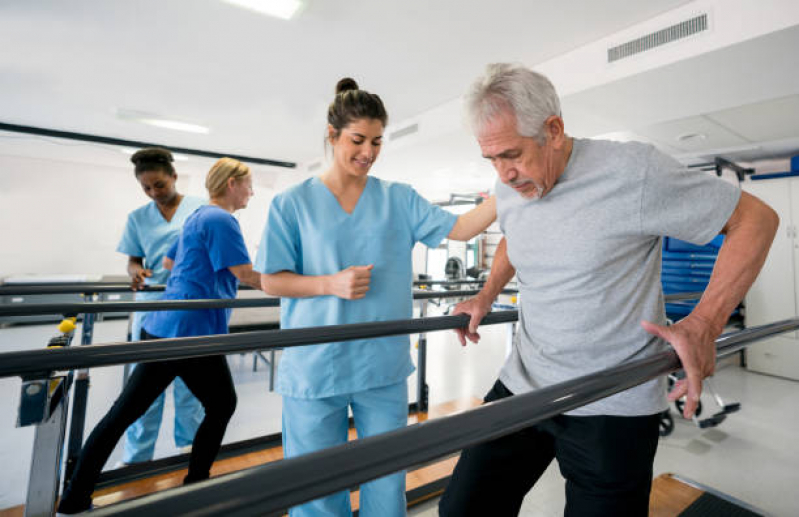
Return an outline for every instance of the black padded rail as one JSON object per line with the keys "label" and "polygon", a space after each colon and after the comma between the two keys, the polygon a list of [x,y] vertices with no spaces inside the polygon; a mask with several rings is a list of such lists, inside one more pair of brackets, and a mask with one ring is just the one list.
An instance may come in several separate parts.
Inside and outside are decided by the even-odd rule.
{"label": "black padded rail", "polygon": [[[80,314],[126,312],[142,312],[168,310],[192,310],[201,309],[278,307],[280,303],[279,298],[240,298],[232,299],[185,300],[148,300],[116,302],[26,303],[0,305],[0,317],[29,316],[59,314],[70,316],[75,316]],[[416,290],[413,294],[413,300],[457,298],[473,296],[479,293],[479,290]],[[702,292],[669,294],[664,297],[667,302],[701,298]],[[504,289],[501,293],[510,295],[519,293],[514,289]]]}
{"label": "black padded rail", "polygon": [[[294,329],[260,331],[221,335],[152,340],[132,343],[126,342],[77,347],[47,349],[2,353],[0,357],[0,378],[18,376],[25,378],[46,376],[49,372],[125,364],[248,352],[255,351],[396,335],[421,333],[467,327],[469,320],[468,315],[456,315],[367,323],[362,323]],[[518,311],[499,311],[490,313],[482,320],[482,325],[517,322]]]}
{"label": "black padded rail", "polygon": [[[678,369],[680,364],[675,352],[669,350],[651,357],[627,363],[602,371],[528,393],[500,400],[457,415],[425,422],[387,433],[354,441],[340,446],[242,471],[94,510],[92,517],[154,515],[173,515],[247,517],[278,515],[289,507],[404,469],[435,459],[473,445],[504,436],[530,426],[540,421],[622,391]],[[716,341],[719,357],[731,354],[758,340],[799,328],[799,320],[787,320],[723,336]]]}
{"label": "black padded rail", "polygon": [[[98,294],[131,292],[130,283],[126,282],[79,282],[75,283],[13,283],[0,285],[0,296],[19,296],[65,294]],[[468,284],[484,284],[486,280],[430,280],[428,281],[414,281],[412,286],[454,286]],[[164,291],[166,286],[162,284],[144,285],[141,292],[157,292]],[[242,284],[239,289],[247,290],[252,288]]]}
{"label": "black padded rail", "polygon": [[[237,298],[235,299],[172,300],[143,300],[114,302],[28,303],[10,304],[0,305],[0,317],[45,315],[54,314],[72,315],[96,313],[135,312],[142,312],[172,310],[192,310],[203,309],[280,307],[280,298]],[[419,290],[414,292],[413,299],[439,299],[472,296],[477,294],[479,290],[465,290],[435,291]],[[517,292],[513,290],[505,290],[503,294],[511,294]]]}

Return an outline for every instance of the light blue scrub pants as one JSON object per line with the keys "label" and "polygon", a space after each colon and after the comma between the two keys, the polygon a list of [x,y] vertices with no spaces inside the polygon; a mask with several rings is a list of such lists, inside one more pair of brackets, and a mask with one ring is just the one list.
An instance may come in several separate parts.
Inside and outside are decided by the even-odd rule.
{"label": "light blue scrub pants", "polygon": [[[319,399],[303,399],[283,396],[283,443],[284,453],[287,459],[345,443],[348,437],[348,408],[351,406],[358,438],[368,437],[406,426],[408,417],[408,398],[406,381],[387,386],[349,394]],[[405,472],[403,471],[360,485],[359,517],[402,517],[406,515]],[[352,515],[349,491],[343,491],[290,509],[289,517],[348,517]]]}
{"label": "light blue scrub pants", "polygon": [[[157,398],[146,412],[126,430],[124,447],[123,462],[128,464],[152,460],[154,455],[155,447],[162,419],[166,393],[164,392]],[[204,417],[204,410],[201,404],[186,386],[182,379],[178,377],[172,382],[175,411],[174,434],[175,445],[179,448],[191,445],[197,430]],[[135,313],[131,329],[131,341],[139,341],[143,317],[143,313]]]}

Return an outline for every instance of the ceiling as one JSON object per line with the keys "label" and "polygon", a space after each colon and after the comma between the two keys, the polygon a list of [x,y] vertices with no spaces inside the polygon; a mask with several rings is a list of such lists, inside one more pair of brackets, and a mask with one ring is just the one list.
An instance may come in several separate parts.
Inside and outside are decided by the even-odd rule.
{"label": "ceiling", "polygon": [[[259,186],[278,190],[315,171],[323,156],[324,116],[338,78],[353,75],[364,88],[379,93],[390,111],[389,139],[374,173],[388,179],[409,182],[430,198],[489,189],[495,177],[461,120],[460,95],[488,61],[519,61],[535,67],[669,11],[722,6],[714,0],[692,2],[684,0],[566,0],[559,3],[521,2],[512,0],[411,2],[310,0],[298,19],[287,21],[269,18],[214,0],[112,2],[97,0],[15,2],[0,0],[0,46],[15,51],[0,53],[0,122],[35,126],[294,162],[297,170],[260,167]],[[687,163],[704,161],[716,155],[743,161],[799,154],[799,70],[795,48],[799,48],[799,24],[747,39],[747,22],[742,18],[723,28],[741,35],[730,44],[563,95],[562,102],[567,130],[571,135],[649,141]],[[119,150],[107,146],[65,143],[0,132],[0,164],[4,154],[121,165]],[[130,110],[206,125],[211,132],[201,135],[150,127],[117,117],[118,110]],[[202,173],[211,161],[193,158],[179,169]],[[395,139],[390,134],[415,123],[420,131]],[[568,70],[575,77],[586,73],[578,68]]]}
{"label": "ceiling", "polygon": [[[545,60],[686,3],[686,0],[564,0],[560,2],[520,2],[516,0],[438,0],[434,2],[355,0],[307,0],[307,6],[296,19],[288,21],[267,17],[215,0],[139,0],[129,3],[94,0],[17,2],[0,0],[0,122],[34,126],[303,163],[321,155],[326,110],[339,77],[354,76],[365,89],[381,94],[395,123],[458,97],[486,63],[499,60],[534,63]],[[150,127],[117,117],[118,110],[127,110],[209,126],[207,136]]]}

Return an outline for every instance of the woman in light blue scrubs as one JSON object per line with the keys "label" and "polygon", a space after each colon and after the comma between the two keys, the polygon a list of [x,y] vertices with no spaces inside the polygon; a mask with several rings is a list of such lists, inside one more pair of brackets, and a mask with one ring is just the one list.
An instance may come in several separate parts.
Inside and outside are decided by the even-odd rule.
{"label": "woman in light blue scrubs", "polygon": [[[164,267],[164,259],[169,249],[177,240],[186,219],[198,208],[207,202],[202,198],[182,195],[175,188],[177,174],[173,166],[173,157],[169,150],[158,148],[146,148],[138,151],[130,158],[135,166],[135,174],[145,194],[153,200],[129,214],[125,229],[117,251],[129,256],[127,269],[131,279],[131,287],[136,293],[136,300],[161,299],[163,292],[140,291],[147,285],[166,284],[170,271]],[[127,429],[122,462],[128,464],[152,460],[162,418],[165,396],[163,392],[142,417]],[[175,408],[174,439],[177,447],[185,448],[191,445],[198,427],[203,417],[203,407],[192,394],[181,379],[177,378],[173,384],[174,404]],[[139,341],[145,313],[134,313],[131,328],[131,341]]]}
{"label": "woman in light blue scrubs", "polygon": [[[417,241],[434,248],[444,239],[470,240],[495,220],[494,197],[460,218],[429,203],[406,184],[389,182],[367,175],[379,154],[388,115],[379,96],[359,89],[353,79],[340,80],[328,112],[327,140],[333,151],[333,164],[325,173],[294,186],[273,198],[254,268],[262,273],[262,288],[269,294],[281,296],[281,329],[412,318],[412,249]],[[406,379],[413,372],[408,335],[299,347],[284,350],[279,364],[277,391],[283,395],[283,445],[286,458],[345,443],[348,431],[348,409],[352,410],[358,437],[366,437],[403,427],[407,424],[408,398]],[[406,515],[404,471],[361,485],[359,513],[363,517],[389,517]],[[290,509],[290,516],[351,516],[349,492],[342,492]]]}

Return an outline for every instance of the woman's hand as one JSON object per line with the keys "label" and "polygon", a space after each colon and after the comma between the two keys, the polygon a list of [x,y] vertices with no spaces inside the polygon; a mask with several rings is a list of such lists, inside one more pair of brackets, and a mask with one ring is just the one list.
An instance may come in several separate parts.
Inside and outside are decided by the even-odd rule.
{"label": "woman's hand", "polygon": [[370,287],[372,264],[365,266],[351,266],[335,274],[327,276],[325,290],[326,294],[336,296],[345,299],[361,299],[365,296]]}
{"label": "woman's hand", "polygon": [[129,272],[131,275],[131,289],[134,291],[138,291],[144,288],[145,284],[145,279],[152,276],[152,271],[149,269],[144,269],[142,266],[137,268],[132,268]]}

